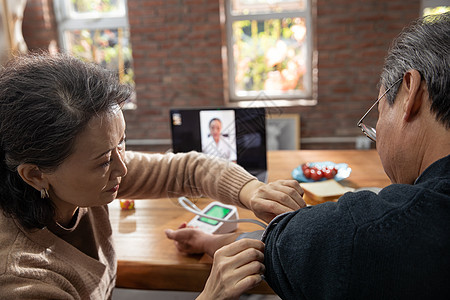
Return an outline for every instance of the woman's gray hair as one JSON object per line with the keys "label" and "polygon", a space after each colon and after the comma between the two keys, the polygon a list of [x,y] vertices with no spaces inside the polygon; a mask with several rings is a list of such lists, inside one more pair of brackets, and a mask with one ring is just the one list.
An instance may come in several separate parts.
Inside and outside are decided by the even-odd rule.
{"label": "woman's gray hair", "polygon": [[17,167],[24,163],[35,164],[41,171],[52,172],[73,152],[75,139],[93,117],[103,114],[130,98],[132,93],[131,87],[119,83],[116,75],[97,65],[84,62],[67,54],[50,55],[46,53],[21,56],[11,60],[0,70],[0,207],[6,215],[15,217],[26,227],[43,227],[49,219],[53,217],[54,209],[50,200],[40,199],[40,193],[24,182],[18,174]]}
{"label": "woman's gray hair", "polygon": [[[450,128],[450,100],[449,102],[450,88],[450,12],[445,14],[435,15],[425,17],[419,19],[403,30],[401,34],[394,40],[386,57],[383,69],[381,76],[380,85],[386,89],[392,85],[396,81],[404,76],[405,72],[412,69],[417,70],[425,81],[427,86],[431,101],[431,110],[435,115],[437,120],[443,124],[446,128]],[[385,96],[390,105],[394,102],[400,82]]]}

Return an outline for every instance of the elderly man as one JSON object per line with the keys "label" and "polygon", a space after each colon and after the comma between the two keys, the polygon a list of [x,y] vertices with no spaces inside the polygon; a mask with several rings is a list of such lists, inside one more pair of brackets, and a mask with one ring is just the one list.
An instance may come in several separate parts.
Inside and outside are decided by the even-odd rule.
{"label": "elderly man", "polygon": [[[450,85],[450,13],[421,19],[404,30],[394,42],[387,55],[381,77],[379,98],[369,111],[378,104],[379,118],[375,129],[363,123],[367,112],[358,123],[365,134],[377,144],[377,149],[385,171],[393,183],[379,192],[363,191],[345,194],[336,202],[303,208],[297,211],[280,215],[272,221],[262,238],[265,243],[265,278],[277,294],[286,299],[450,299]],[[209,236],[194,230],[168,231],[168,237],[178,241],[177,246],[181,251],[190,252],[204,251],[211,254],[220,246],[237,236]],[[191,242],[185,236],[198,238],[209,243]]]}

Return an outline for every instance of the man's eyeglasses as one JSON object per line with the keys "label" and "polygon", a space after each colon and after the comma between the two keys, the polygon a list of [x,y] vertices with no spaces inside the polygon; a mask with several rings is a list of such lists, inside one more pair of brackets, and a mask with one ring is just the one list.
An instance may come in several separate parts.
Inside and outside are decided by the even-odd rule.
{"label": "man's eyeglasses", "polygon": [[402,78],[401,78],[396,81],[382,94],[357,123],[357,126],[361,128],[362,132],[370,139],[375,142],[376,142],[376,129],[363,123],[363,120],[378,103],[394,86],[402,80]]}

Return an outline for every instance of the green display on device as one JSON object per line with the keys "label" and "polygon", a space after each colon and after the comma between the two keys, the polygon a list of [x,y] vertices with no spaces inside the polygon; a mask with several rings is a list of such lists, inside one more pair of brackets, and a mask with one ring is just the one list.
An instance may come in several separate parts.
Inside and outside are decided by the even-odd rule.
{"label": "green display on device", "polygon": [[[216,205],[213,205],[205,214],[212,217],[224,219],[223,218],[226,216],[231,212],[231,209],[224,207]],[[200,217],[199,220],[203,222],[214,226],[218,224],[220,222],[215,220],[214,220],[204,217]]]}

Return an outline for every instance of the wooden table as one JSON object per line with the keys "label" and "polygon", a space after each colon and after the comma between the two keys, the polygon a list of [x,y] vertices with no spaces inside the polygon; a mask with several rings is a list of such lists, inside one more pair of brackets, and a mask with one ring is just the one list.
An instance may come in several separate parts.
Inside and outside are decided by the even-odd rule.
{"label": "wooden table", "polygon": [[[165,237],[164,230],[168,228],[175,229],[184,221],[189,221],[194,215],[180,207],[176,199],[159,199],[157,200],[135,200],[136,209],[132,211],[121,211],[117,200],[110,204],[110,215],[118,258],[117,287],[128,288],[162,290],[197,291],[202,290],[210,271],[212,259],[206,255],[188,256],[178,253],[173,243]],[[291,179],[291,170],[304,162],[331,161],[337,163],[346,162],[352,170],[350,177],[340,182],[344,185],[354,187],[383,187],[391,183],[382,169],[380,160],[375,150],[302,150],[298,151],[276,151],[268,153],[268,169],[269,181],[280,179]],[[240,231],[251,231],[261,229],[256,224],[240,223],[238,227]],[[273,292],[265,282],[250,292],[264,294]],[[239,217],[244,218],[254,218],[253,213],[239,208]],[[203,208],[209,203],[210,199],[198,199],[197,206]]]}

